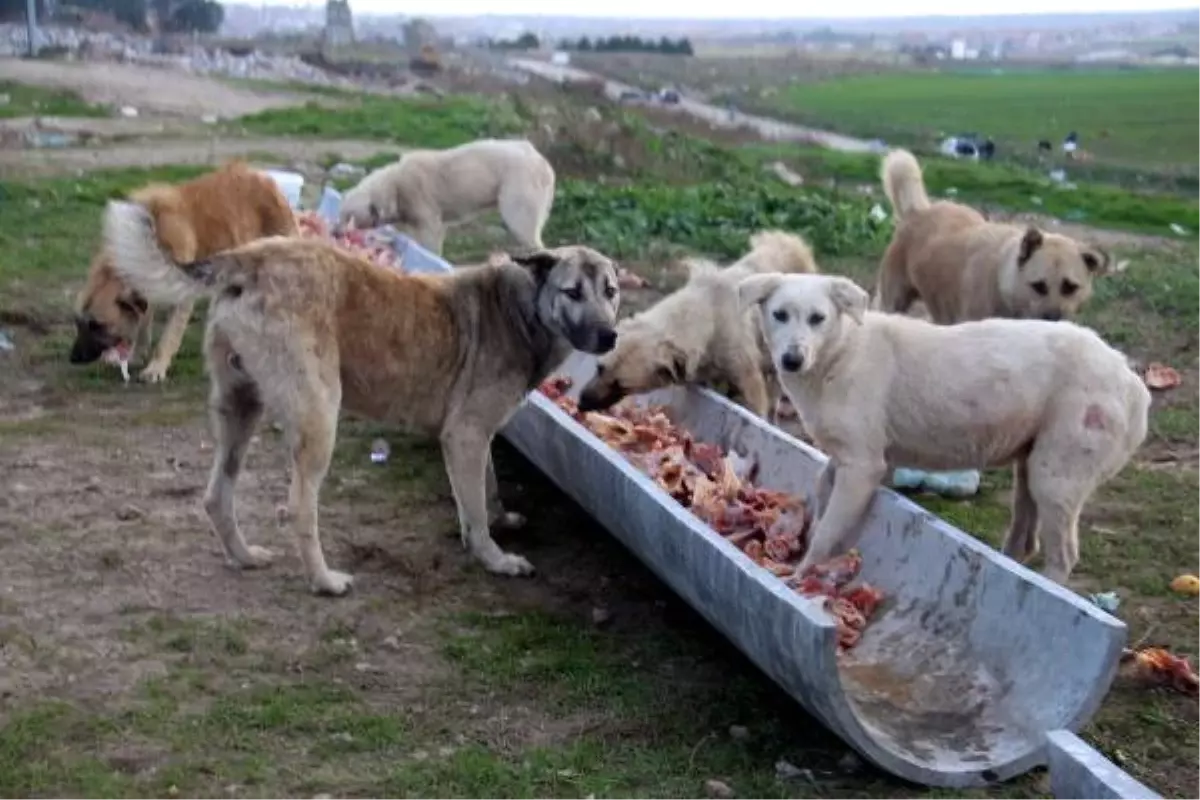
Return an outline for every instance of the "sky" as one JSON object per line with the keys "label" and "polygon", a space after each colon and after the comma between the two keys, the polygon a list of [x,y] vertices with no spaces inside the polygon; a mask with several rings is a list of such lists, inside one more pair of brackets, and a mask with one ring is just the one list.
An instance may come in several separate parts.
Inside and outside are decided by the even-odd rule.
{"label": "sky", "polygon": [[[688,0],[593,0],[585,4],[564,3],[560,0],[351,0],[351,10],[367,13],[398,13],[407,15],[474,16],[491,13],[514,15],[571,15],[611,18],[790,18],[817,19],[823,17],[843,19],[850,18],[983,15],[992,14],[1051,13],[1198,9],[1197,0],[1154,0],[1150,3],[1139,3],[1135,0],[1010,0],[997,4],[983,3],[973,4],[955,0],[907,0],[899,4],[892,0],[842,0],[828,4],[810,4],[788,0],[739,0],[735,4],[716,0],[706,3]],[[265,0],[272,5],[324,5],[323,0]]]}

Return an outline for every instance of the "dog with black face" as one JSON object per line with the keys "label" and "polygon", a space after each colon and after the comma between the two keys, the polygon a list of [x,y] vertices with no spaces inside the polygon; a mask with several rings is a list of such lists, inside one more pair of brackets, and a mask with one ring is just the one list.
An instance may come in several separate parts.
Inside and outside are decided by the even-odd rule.
{"label": "dog with black face", "polygon": [[[200,177],[177,185],[151,184],[133,192],[129,199],[146,209],[161,246],[184,263],[268,235],[298,235],[298,228],[290,206],[272,178],[237,160]],[[113,350],[129,361],[140,344],[150,345],[154,309],[144,296],[129,287],[114,264],[110,253],[102,247],[91,263],[86,284],[77,297],[75,313],[76,335],[69,357],[71,364],[91,363]],[[186,299],[174,305],[155,352],[139,376],[146,382],[163,381],[182,341],[194,308],[195,299]]]}
{"label": "dog with black face", "polygon": [[145,209],[129,203],[111,203],[106,220],[106,241],[124,278],[153,300],[174,302],[206,295],[211,301],[206,340],[206,366],[212,382],[212,412],[216,443],[205,508],[230,563],[242,568],[264,567],[272,558],[269,550],[246,543],[234,514],[233,493],[251,437],[266,410],[283,425],[292,455],[289,512],[310,585],[317,592],[339,596],[351,588],[351,575],[328,568],[320,543],[317,522],[318,494],[330,466],[340,410],[430,434],[440,441],[461,524],[462,542],[489,572],[510,576],[529,575],[534,568],[523,556],[503,551],[491,537],[489,526],[519,527],[525,519],[501,506],[491,455],[492,440],[530,392],[575,349],[599,355],[613,349],[619,297],[616,267],[610,259],[589,247],[571,246],[536,251],[493,266],[465,267],[444,275],[403,274],[380,267],[327,241],[273,236],[191,263],[173,263],[155,238]]}

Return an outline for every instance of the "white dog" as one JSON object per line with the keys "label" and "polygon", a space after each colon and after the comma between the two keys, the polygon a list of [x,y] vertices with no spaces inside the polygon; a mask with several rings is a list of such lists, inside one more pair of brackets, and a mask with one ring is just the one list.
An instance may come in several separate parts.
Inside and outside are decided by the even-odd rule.
{"label": "white dog", "polygon": [[543,250],[542,232],[551,211],[555,189],[555,173],[549,162],[529,141],[521,139],[505,140],[483,139],[445,150],[414,150],[403,155],[399,161],[372,172],[344,196],[340,213],[341,225],[353,221],[357,227],[373,227],[390,222],[405,230],[422,246],[440,256],[447,226],[465,221],[488,209],[497,208],[508,230],[525,248]]}
{"label": "white dog", "polygon": [[810,275],[756,275],[738,284],[741,303],[761,303],[764,334],[783,386],[817,446],[830,456],[817,485],[815,513],[820,513],[801,569],[849,549],[878,484],[895,465],[942,471],[1014,464],[1014,501],[1003,553],[1024,562],[1044,546],[1046,577],[1064,584],[1078,560],[1078,518],[1083,505],[1100,484],[1119,472],[1147,435],[1150,394],[1123,356],[1092,331],[1069,322],[995,319],[944,326],[908,317],[867,311],[868,294],[848,278]]}

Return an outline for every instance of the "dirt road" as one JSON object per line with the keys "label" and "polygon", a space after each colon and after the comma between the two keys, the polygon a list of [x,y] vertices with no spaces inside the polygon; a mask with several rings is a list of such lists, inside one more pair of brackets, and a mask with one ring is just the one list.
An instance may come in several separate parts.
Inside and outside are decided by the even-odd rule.
{"label": "dirt road", "polygon": [[[666,110],[676,109],[702,120],[715,127],[729,129],[750,128],[755,130],[765,139],[773,141],[791,141],[809,143],[847,152],[872,152],[876,148],[869,141],[723,108],[683,97],[677,105],[657,107]],[[586,81],[604,80],[606,95],[617,100],[623,92],[630,91],[641,93],[639,89],[577,68],[526,59],[511,59],[510,64],[516,68],[549,80],[560,83],[567,80]]]}
{"label": "dirt road", "polygon": [[238,157],[295,162],[319,161],[331,154],[350,160],[365,159],[382,152],[399,153],[401,149],[384,143],[355,140],[300,140],[288,138],[213,138],[161,139],[77,148],[0,150],[0,178],[26,178],[45,175],[68,174],[95,169],[184,164],[216,164],[225,159]]}
{"label": "dirt road", "polygon": [[0,79],[76,92],[89,102],[117,106],[132,106],[145,113],[198,118],[208,115],[233,118],[269,109],[300,104],[309,98],[301,94],[282,92],[263,92],[234,87],[210,78],[177,71],[111,63],[72,63],[0,58]]}

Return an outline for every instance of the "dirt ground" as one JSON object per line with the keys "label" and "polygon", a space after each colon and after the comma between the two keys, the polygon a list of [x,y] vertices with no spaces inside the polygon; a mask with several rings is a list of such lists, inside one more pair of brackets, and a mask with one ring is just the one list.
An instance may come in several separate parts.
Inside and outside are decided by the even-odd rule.
{"label": "dirt ground", "polygon": [[0,60],[0,79],[38,85],[48,88],[73,91],[91,103],[118,106],[132,106],[140,112],[198,119],[206,115],[215,115],[226,119],[302,103],[306,97],[292,92],[268,92],[236,87],[206,77],[183,72],[136,65],[113,63],[97,64],[6,58]]}
{"label": "dirt ground", "polygon": [[366,159],[382,152],[399,152],[398,148],[377,142],[350,140],[312,140],[283,137],[232,138],[214,134],[204,138],[175,138],[58,149],[24,149],[0,150],[0,178],[17,178],[69,174],[98,169],[143,166],[148,167],[175,164],[216,164],[231,157],[252,157],[297,162],[315,162],[334,154],[345,159]]}

